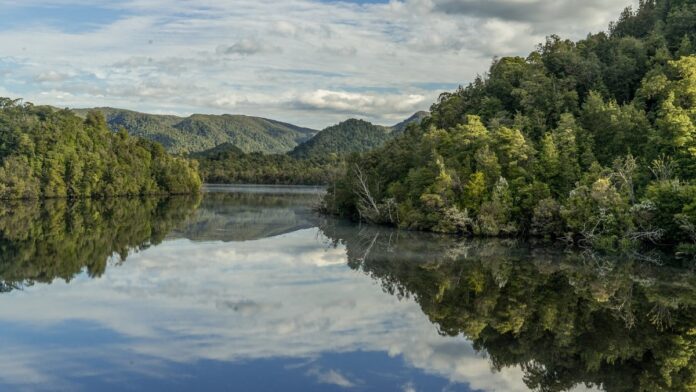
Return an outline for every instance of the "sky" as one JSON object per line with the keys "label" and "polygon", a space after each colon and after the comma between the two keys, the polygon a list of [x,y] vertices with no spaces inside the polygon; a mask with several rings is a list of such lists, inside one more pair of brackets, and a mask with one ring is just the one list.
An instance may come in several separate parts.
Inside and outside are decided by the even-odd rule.
{"label": "sky", "polygon": [[485,72],[495,56],[526,55],[550,33],[577,40],[607,27],[632,0],[384,0],[380,1],[288,0],[89,0],[0,0],[0,96],[24,99],[31,102],[66,107],[109,106],[160,114],[224,113],[254,115],[320,129],[352,117],[390,126],[421,110],[427,110],[441,92],[453,90]]}

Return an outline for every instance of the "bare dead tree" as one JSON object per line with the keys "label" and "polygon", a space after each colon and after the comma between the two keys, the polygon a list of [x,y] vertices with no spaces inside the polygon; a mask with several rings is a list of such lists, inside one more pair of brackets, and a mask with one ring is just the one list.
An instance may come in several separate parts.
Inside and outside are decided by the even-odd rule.
{"label": "bare dead tree", "polygon": [[627,290],[621,290],[615,295],[609,308],[618,314],[618,317],[622,319],[628,329],[632,329],[636,323],[636,315],[632,308],[633,290],[633,285],[628,285]]}
{"label": "bare dead tree", "polygon": [[373,210],[374,214],[368,214],[367,217],[371,220],[376,220],[381,214],[380,209],[375,199],[372,195],[369,185],[369,180],[358,164],[354,164],[354,170],[356,177],[356,187],[355,192],[358,197],[358,206],[361,216],[363,216],[365,211]]}
{"label": "bare dead tree", "polygon": [[379,233],[376,233],[368,247],[366,249],[362,257],[358,259],[361,264],[361,265],[366,261],[370,254],[373,247],[377,241],[380,235]]}
{"label": "bare dead tree", "polygon": [[620,188],[624,190],[628,194],[631,204],[635,204],[635,200],[634,181],[633,176],[638,166],[636,160],[631,154],[622,159],[617,159],[614,164],[614,170],[613,177],[619,182]]}
{"label": "bare dead tree", "polygon": [[606,208],[599,208],[599,216],[593,221],[593,219],[587,221],[583,223],[583,227],[580,232],[582,239],[577,244],[584,248],[591,248],[594,241],[603,234],[603,230],[600,226],[608,220],[608,213]]}

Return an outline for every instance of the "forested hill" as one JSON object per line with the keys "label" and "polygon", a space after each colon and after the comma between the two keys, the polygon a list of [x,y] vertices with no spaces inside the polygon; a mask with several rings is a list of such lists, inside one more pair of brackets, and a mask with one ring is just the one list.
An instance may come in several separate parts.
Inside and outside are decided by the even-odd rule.
{"label": "forested hill", "polygon": [[391,129],[387,127],[378,126],[364,120],[350,119],[343,122],[325,129],[320,132],[310,140],[296,147],[290,154],[292,157],[306,159],[328,157],[334,155],[340,155],[352,152],[364,152],[383,145],[387,140],[391,138]]}
{"label": "forested hill", "polygon": [[83,120],[68,110],[59,110],[46,106],[38,106],[6,98],[0,98],[0,199],[72,198],[128,195],[196,193],[200,190],[201,182],[195,162],[168,155],[161,145],[144,139],[129,136],[126,132],[115,133],[109,130],[102,114],[98,112],[89,112]]}
{"label": "forested hill", "polygon": [[696,2],[692,0],[645,0],[637,10],[626,9],[609,29],[576,42],[552,36],[526,57],[506,57],[494,60],[487,74],[456,91],[442,94],[418,129],[410,129],[381,148],[358,157],[347,164],[347,172],[326,197],[327,208],[337,213],[408,228],[489,236],[532,235],[564,239],[585,246],[607,250],[631,249],[641,244],[671,245],[679,255],[696,255],[696,33]]}
{"label": "forested hill", "polygon": [[288,154],[246,153],[231,143],[225,143],[205,151],[191,154],[192,158],[198,160],[203,181],[214,183],[249,183],[318,185],[332,183],[343,167],[346,155],[356,152],[363,152],[379,147],[412,124],[418,124],[428,113],[420,112],[393,127],[377,126],[365,121],[352,119],[323,130],[314,137],[296,148]]}
{"label": "forested hill", "polygon": [[[231,143],[246,152],[283,153],[291,150],[296,146],[312,137],[318,131],[281,122],[257,117],[238,115],[208,115],[196,114],[185,118],[171,115],[156,115],[111,108],[95,108],[104,114],[111,129],[116,132],[123,126],[130,134],[158,142],[164,146],[169,152],[178,153],[200,152],[217,146],[224,143]],[[76,113],[83,117],[92,109],[76,109]]]}
{"label": "forested hill", "polygon": [[364,120],[350,119],[325,129],[306,142],[299,145],[289,154],[295,158],[308,159],[324,159],[335,156],[341,156],[355,152],[365,152],[381,146],[388,140],[401,133],[411,124],[419,124],[428,116],[428,112],[420,111],[400,123],[390,127],[375,125]]}

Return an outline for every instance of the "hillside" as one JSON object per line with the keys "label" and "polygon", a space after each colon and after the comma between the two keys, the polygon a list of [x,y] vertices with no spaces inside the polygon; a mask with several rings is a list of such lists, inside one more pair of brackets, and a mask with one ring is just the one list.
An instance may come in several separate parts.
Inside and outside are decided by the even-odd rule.
{"label": "hillside", "polygon": [[189,156],[194,159],[227,159],[241,155],[247,154],[245,152],[233,144],[228,142],[219,145],[213,148],[198,152],[193,153]]}
{"label": "hillside", "polygon": [[332,156],[339,156],[355,152],[365,152],[381,146],[387,141],[399,134],[403,133],[410,124],[420,124],[422,120],[428,117],[430,113],[423,111],[419,111],[407,119],[391,127],[379,126],[363,120],[350,119],[331,127],[326,128],[307,141],[299,145],[289,155],[301,159],[325,159]]}
{"label": "hillside", "polygon": [[391,128],[374,125],[367,121],[354,119],[350,119],[343,122],[325,129],[320,132],[311,139],[295,148],[290,154],[291,156],[302,159],[323,158],[335,155],[341,155],[346,153],[367,151],[382,145],[391,138]]}
{"label": "hillside", "polygon": [[399,135],[382,147],[350,160],[345,173],[326,198],[327,210],[359,219],[411,229],[485,236],[535,236],[564,240],[586,248],[611,252],[631,252],[640,247],[658,244],[682,257],[696,257],[696,44],[696,5],[694,1],[642,0],[637,11],[627,8],[609,29],[576,42],[551,36],[526,57],[495,58],[488,72],[469,85],[441,95],[418,130]]}
{"label": "hillside", "polygon": [[[195,114],[186,118],[169,115],[155,115],[126,110],[110,108],[97,108],[106,118],[109,126],[114,132],[123,126],[131,135],[138,136],[161,143],[171,153],[186,153],[203,151],[225,143],[231,143],[246,152],[283,153],[291,150],[314,135],[318,131],[263,118],[239,115],[207,115]],[[76,113],[84,118],[89,109],[76,109]]]}
{"label": "hillside", "polygon": [[289,154],[246,153],[232,143],[224,143],[213,148],[192,154],[191,157],[198,160],[201,175],[206,183],[246,183],[319,185],[333,182],[343,166],[346,153],[363,152],[379,147],[405,129],[410,123],[418,123],[427,116],[428,112],[419,112],[393,127],[376,126],[366,121],[351,119],[322,131],[313,138],[297,147]]}

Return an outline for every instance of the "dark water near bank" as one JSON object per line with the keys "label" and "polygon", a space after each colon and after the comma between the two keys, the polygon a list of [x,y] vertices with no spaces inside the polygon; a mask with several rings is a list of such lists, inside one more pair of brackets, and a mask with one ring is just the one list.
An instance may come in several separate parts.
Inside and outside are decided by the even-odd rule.
{"label": "dark water near bank", "polygon": [[512,241],[471,240],[371,227],[320,217],[311,210],[321,196],[315,188],[215,187],[200,198],[122,199],[69,203],[55,200],[42,204],[7,203],[0,210],[0,390],[261,391],[365,390],[378,391],[582,391],[687,390],[696,383],[696,276],[691,268],[658,266],[644,261],[612,260]]}

